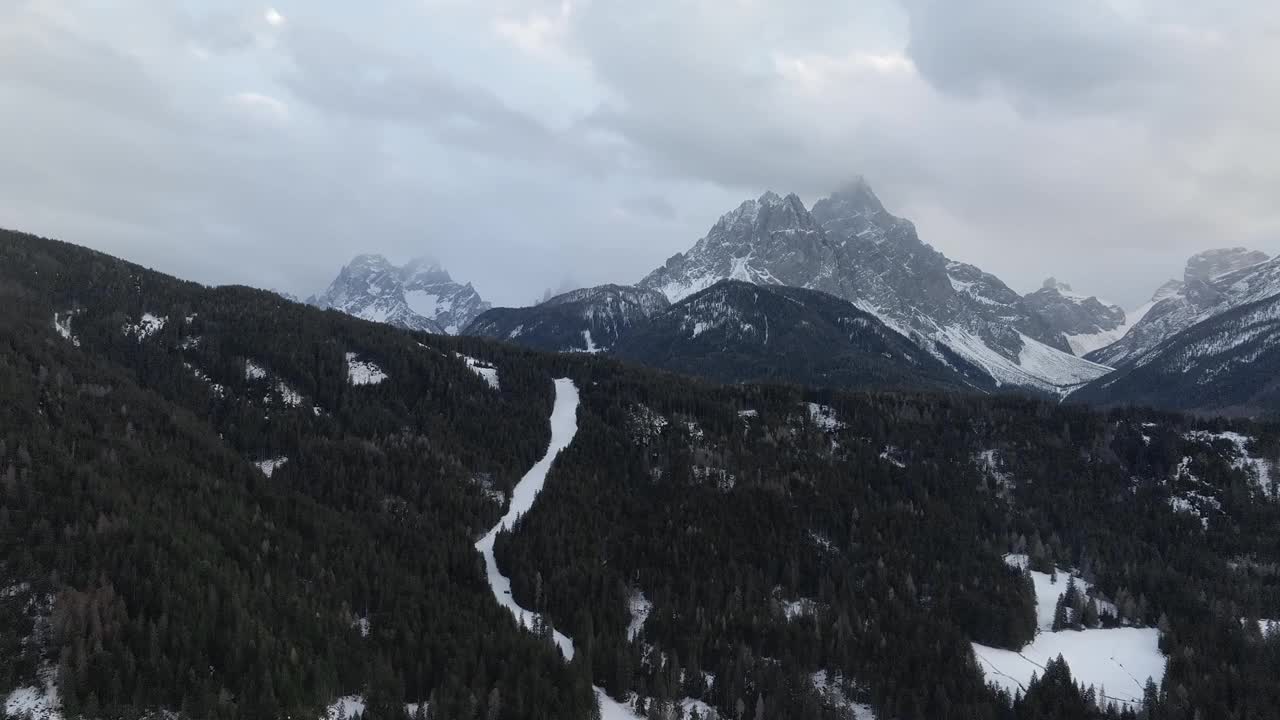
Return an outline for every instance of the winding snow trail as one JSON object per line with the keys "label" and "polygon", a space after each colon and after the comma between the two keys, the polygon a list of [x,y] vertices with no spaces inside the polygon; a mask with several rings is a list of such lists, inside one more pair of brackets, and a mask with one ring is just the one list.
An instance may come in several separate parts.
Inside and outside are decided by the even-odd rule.
{"label": "winding snow trail", "polygon": [[[550,419],[551,439],[547,452],[522,478],[514,488],[508,511],[498,522],[475,546],[484,557],[488,581],[498,602],[509,610],[524,627],[532,628],[540,615],[517,605],[512,595],[510,580],[499,571],[494,554],[494,542],[499,531],[504,528],[510,528],[518,518],[529,510],[544,484],[551,466],[557,455],[570,444],[576,434],[577,426],[576,414],[579,403],[579,392],[571,379],[556,379],[555,383],[555,401]],[[568,661],[574,658],[573,641],[558,631],[554,631],[554,641]]]}
{"label": "winding snow trail", "polygon": [[[571,379],[556,379],[554,405],[550,420],[551,438],[547,453],[522,478],[513,490],[511,503],[507,513],[499,521],[475,546],[484,557],[488,581],[499,603],[510,610],[523,626],[532,627],[539,615],[518,605],[511,594],[511,581],[498,570],[494,553],[494,543],[500,528],[510,528],[516,519],[528,511],[545,483],[546,477],[556,456],[570,444],[577,432],[577,410],[580,402],[578,390]],[[638,720],[638,716],[628,707],[614,700],[598,686],[594,690],[601,709],[602,720]],[[558,631],[553,631],[553,639],[568,661],[574,658],[574,645],[572,640]]]}

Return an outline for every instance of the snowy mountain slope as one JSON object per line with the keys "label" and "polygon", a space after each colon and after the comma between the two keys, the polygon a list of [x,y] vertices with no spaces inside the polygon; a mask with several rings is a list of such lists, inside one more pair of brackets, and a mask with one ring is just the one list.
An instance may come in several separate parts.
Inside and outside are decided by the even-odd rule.
{"label": "snowy mountain slope", "polygon": [[1140,404],[1174,409],[1231,414],[1254,415],[1280,411],[1280,294],[1270,298],[1214,315],[1173,336],[1146,352],[1134,362],[1081,389],[1072,399],[1100,404]]}
{"label": "snowy mountain slope", "polygon": [[1107,304],[1092,296],[1086,296],[1073,292],[1070,286],[1053,278],[1048,278],[1041,289],[1024,297],[1024,303],[1048,325],[1066,338],[1074,354],[1082,356],[1093,350],[1111,343],[1122,336],[1129,325],[1125,313],[1120,307]]}
{"label": "snowy mountain slope", "polygon": [[1119,340],[1088,355],[1090,360],[1114,367],[1143,362],[1142,357],[1165,340],[1201,321],[1234,308],[1280,293],[1280,260],[1268,260],[1265,254],[1242,247],[1202,252],[1188,259],[1182,282],[1174,281],[1163,286],[1153,298],[1153,304],[1138,322]]}
{"label": "snowy mountain slope", "polygon": [[399,268],[380,255],[359,255],[349,262],[325,291],[307,302],[320,308],[337,310],[368,320],[383,322],[408,329],[437,333],[457,334],[478,315],[489,307],[469,283],[464,285],[453,281],[448,272],[429,259],[416,259]]}
{"label": "snowy mountain slope", "polygon": [[513,342],[536,349],[551,351],[599,352],[611,349],[623,335],[671,305],[666,297],[658,291],[629,286],[604,285],[567,292],[535,306],[523,308],[495,308],[482,313],[464,330],[463,334]]}
{"label": "snowy mountain slope", "polygon": [[971,382],[868,313],[839,298],[818,291],[724,280],[674,305],[622,338],[615,351],[616,356],[656,367],[701,376],[728,383],[755,382],[806,383],[833,387],[969,389],[985,378],[979,375]]}
{"label": "snowy mountain slope", "polygon": [[[865,181],[859,180],[808,209],[794,194],[784,198],[770,192],[724,215],[688,252],[674,256],[643,279],[640,286],[657,289],[676,302],[725,278],[765,285],[783,285],[823,291],[849,301],[910,338],[946,363],[958,357],[962,364],[1007,368],[989,378],[991,385],[1018,384],[1053,393],[1098,373],[1097,366],[1074,357],[1067,339],[1028,307],[1020,296],[997,278],[969,264],[953,262],[920,240],[912,223],[889,214]],[[1023,367],[1024,337],[1064,357],[1032,367]]]}

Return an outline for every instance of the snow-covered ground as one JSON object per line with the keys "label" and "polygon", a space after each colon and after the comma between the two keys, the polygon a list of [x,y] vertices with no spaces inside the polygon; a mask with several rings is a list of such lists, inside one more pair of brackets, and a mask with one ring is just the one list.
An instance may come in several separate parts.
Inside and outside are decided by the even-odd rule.
{"label": "snow-covered ground", "polygon": [[7,695],[3,706],[5,715],[16,718],[24,718],[29,716],[33,720],[63,720],[58,689],[54,681],[55,671],[53,667],[46,667],[39,674],[44,687],[30,686],[16,689]]}
{"label": "snow-covered ground", "polygon": [[[1109,700],[1119,704],[1136,706],[1141,703],[1147,678],[1161,683],[1167,659],[1159,651],[1159,631],[1153,628],[1130,628],[1051,631],[1056,603],[1067,590],[1069,574],[1063,570],[1055,583],[1050,575],[1032,571],[1031,575],[1035,586],[1038,631],[1034,640],[1019,651],[993,648],[973,643],[973,651],[989,681],[1012,693],[1025,691],[1033,675],[1042,675],[1048,662],[1060,655],[1067,661],[1075,681],[1086,687],[1093,686]],[[1027,556],[1007,555],[1005,562],[1018,569],[1026,568]],[[1081,592],[1087,592],[1089,586],[1077,577],[1076,582]]]}
{"label": "snow-covered ground", "polygon": [[164,328],[167,323],[167,317],[157,316],[148,312],[143,314],[140,320],[136,323],[126,323],[122,329],[123,333],[140,341],[152,336]]}
{"label": "snow-covered ground", "polygon": [[351,384],[357,386],[379,384],[389,377],[375,363],[360,359],[357,353],[349,352],[345,355],[348,366],[348,380]]}
{"label": "snow-covered ground", "polygon": [[472,357],[464,355],[456,352],[455,356],[464,361],[467,366],[480,377],[485,380],[492,389],[500,389],[498,370],[493,365]]}
{"label": "snow-covered ground", "polygon": [[276,388],[286,406],[293,407],[300,407],[303,402],[303,396],[285,382],[280,381],[276,383]]}
{"label": "snow-covered ground", "polygon": [[[1188,439],[1199,442],[1210,443],[1216,440],[1226,440],[1234,445],[1234,454],[1230,461],[1233,468],[1244,471],[1261,491],[1270,497],[1273,478],[1273,464],[1264,458],[1251,456],[1247,448],[1254,439],[1236,432],[1225,432],[1213,433],[1205,431],[1193,431],[1186,434]],[[1190,458],[1185,458],[1179,469],[1179,473],[1185,471],[1190,462]]]}
{"label": "snow-covered ground", "polygon": [[[498,602],[509,609],[523,626],[532,627],[538,618],[538,614],[520,607],[512,597],[510,580],[499,571],[494,554],[494,543],[499,530],[512,527],[517,518],[529,511],[542,488],[552,464],[559,452],[568,446],[576,434],[577,428],[576,414],[579,401],[579,392],[570,379],[556,379],[555,384],[555,400],[550,421],[552,434],[548,451],[522,478],[514,488],[508,511],[499,521],[476,545],[484,558],[488,580]],[[567,659],[573,659],[574,649],[572,641],[560,632],[554,631],[554,641]]]}

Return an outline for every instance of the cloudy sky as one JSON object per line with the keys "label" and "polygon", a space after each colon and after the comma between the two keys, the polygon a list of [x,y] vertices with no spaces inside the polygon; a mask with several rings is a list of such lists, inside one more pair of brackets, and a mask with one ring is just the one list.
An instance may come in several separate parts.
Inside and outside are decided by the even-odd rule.
{"label": "cloudy sky", "polygon": [[974,262],[1024,292],[1051,274],[1127,306],[1137,305],[1200,248],[1242,245],[1280,251],[1280,82],[1280,7],[1272,0],[1208,3],[1188,0],[397,0],[1,0],[0,13],[0,225],[67,239],[207,283],[238,282],[306,294],[322,288],[355,252],[380,252],[398,260],[430,253],[499,304],[525,303],[549,287],[632,281],[700,238],[720,214],[767,189],[797,193],[809,203],[856,175],[866,176],[891,211],[915,221],[923,239],[954,258]]}

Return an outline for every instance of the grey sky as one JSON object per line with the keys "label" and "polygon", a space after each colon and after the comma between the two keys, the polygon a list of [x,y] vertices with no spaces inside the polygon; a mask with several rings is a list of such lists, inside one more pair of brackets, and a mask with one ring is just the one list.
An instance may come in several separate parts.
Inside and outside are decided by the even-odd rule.
{"label": "grey sky", "polygon": [[1280,7],[1262,0],[1243,0],[1226,9],[1188,0],[844,0],[380,0],[10,0],[0,5],[0,225],[74,241],[207,283],[237,282],[307,293],[321,289],[352,254],[377,251],[396,259],[431,253],[497,303],[527,303],[547,287],[633,281],[703,235],[720,214],[767,189],[797,192],[809,203],[857,174],[866,176],[892,211],[915,220],[923,239],[954,258],[977,264],[1024,292],[1050,274],[1129,307],[1141,302],[1195,250],[1234,244],[1280,251],[1280,145],[1272,136],[1279,125]]}

